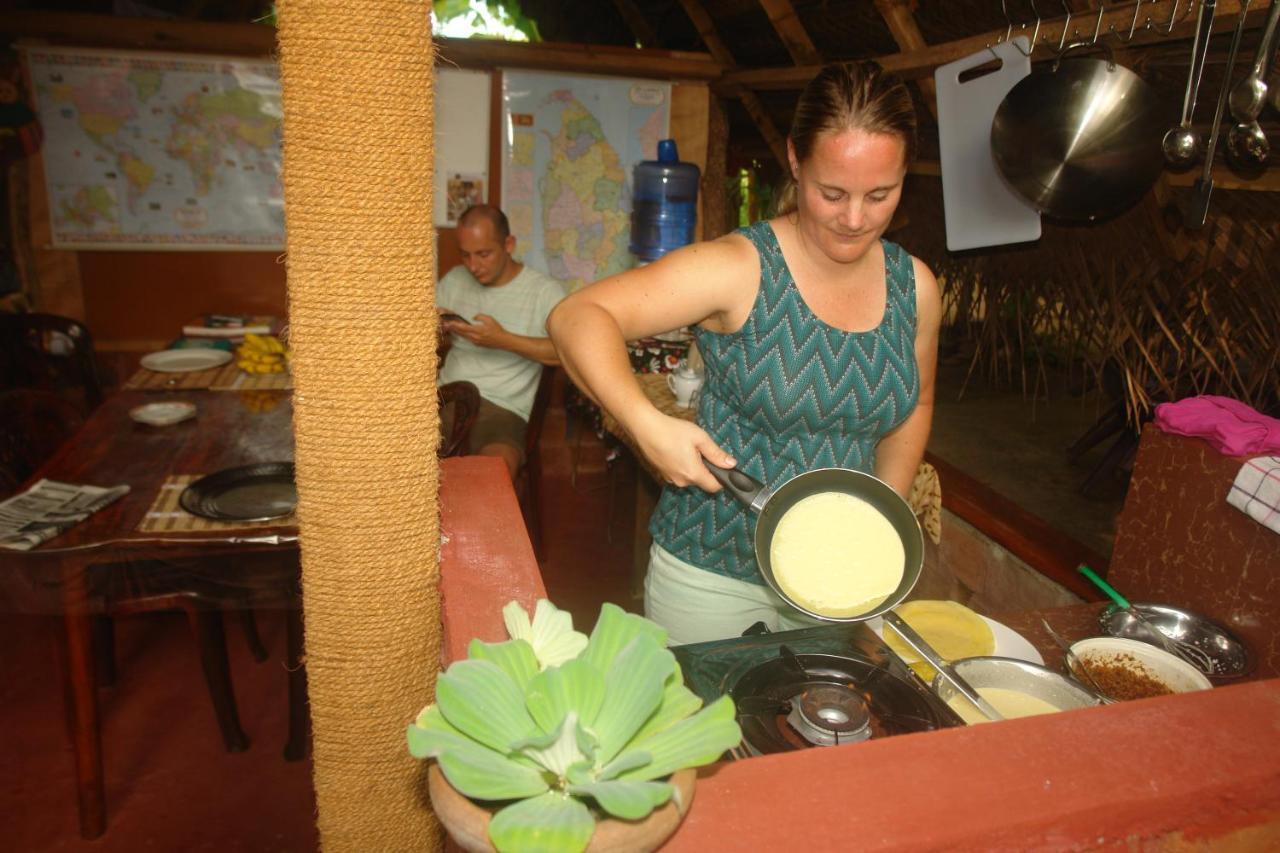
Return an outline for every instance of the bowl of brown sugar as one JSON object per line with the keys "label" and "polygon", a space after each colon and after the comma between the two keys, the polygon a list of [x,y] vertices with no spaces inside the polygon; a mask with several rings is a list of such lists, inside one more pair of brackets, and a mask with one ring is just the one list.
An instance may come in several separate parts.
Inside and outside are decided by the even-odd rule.
{"label": "bowl of brown sugar", "polygon": [[1092,685],[1112,701],[1124,701],[1206,689],[1213,687],[1205,675],[1183,660],[1150,644],[1123,638],[1095,637],[1079,641],[1070,647],[1076,658],[1076,666],[1083,666],[1088,673],[1081,673],[1072,668],[1072,675],[1085,684]]}

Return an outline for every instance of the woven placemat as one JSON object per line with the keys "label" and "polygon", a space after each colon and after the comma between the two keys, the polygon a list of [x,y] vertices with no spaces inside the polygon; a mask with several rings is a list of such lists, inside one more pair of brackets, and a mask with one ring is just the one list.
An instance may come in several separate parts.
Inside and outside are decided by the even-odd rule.
{"label": "woven placemat", "polygon": [[209,388],[216,391],[292,390],[294,386],[292,374],[287,372],[264,374],[248,374],[233,364],[229,364],[218,376]]}
{"label": "woven placemat", "polygon": [[296,526],[296,519],[293,515],[283,518],[259,522],[239,522],[217,521],[189,514],[179,506],[179,498],[188,485],[204,476],[202,473],[201,474],[169,475],[161,486],[151,506],[137,528],[139,532],[199,532],[271,527]]}
{"label": "woven placemat", "polygon": [[234,364],[228,364],[204,370],[184,372],[160,372],[140,367],[122,387],[126,390],[197,390],[210,388],[228,368],[240,372]]}

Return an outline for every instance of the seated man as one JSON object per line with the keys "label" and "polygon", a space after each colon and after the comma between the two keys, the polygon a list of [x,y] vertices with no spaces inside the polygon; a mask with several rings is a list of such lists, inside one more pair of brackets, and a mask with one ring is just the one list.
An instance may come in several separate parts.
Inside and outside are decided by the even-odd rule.
{"label": "seated man", "polygon": [[450,271],[437,283],[436,302],[442,317],[441,332],[453,335],[453,345],[439,375],[439,384],[462,380],[475,383],[483,400],[470,437],[470,452],[503,459],[513,479],[524,461],[525,431],[543,365],[559,364],[556,352],[545,330],[546,317],[566,292],[560,283],[515,261],[511,256],[517,240],[510,233],[507,217],[496,207],[481,205],[469,208],[458,220],[457,236],[463,263]]}

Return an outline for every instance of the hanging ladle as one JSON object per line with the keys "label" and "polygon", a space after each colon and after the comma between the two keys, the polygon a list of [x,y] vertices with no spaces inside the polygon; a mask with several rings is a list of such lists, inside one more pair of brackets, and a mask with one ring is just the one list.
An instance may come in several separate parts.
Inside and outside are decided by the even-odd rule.
{"label": "hanging ladle", "polygon": [[1201,4],[1198,14],[1197,25],[1180,126],[1169,129],[1162,141],[1163,154],[1167,164],[1174,169],[1186,169],[1195,163],[1201,152],[1201,140],[1199,134],[1192,125],[1192,118],[1207,55],[1214,17],[1215,0],[1206,0]]}
{"label": "hanging ladle", "polygon": [[1232,89],[1229,98],[1230,110],[1237,123],[1228,131],[1227,144],[1227,153],[1232,162],[1241,167],[1248,169],[1261,167],[1269,157],[1269,143],[1257,120],[1267,98],[1268,85],[1263,78],[1269,69],[1275,46],[1275,32],[1280,16],[1280,3],[1273,3],[1269,10],[1265,26],[1250,73]]}

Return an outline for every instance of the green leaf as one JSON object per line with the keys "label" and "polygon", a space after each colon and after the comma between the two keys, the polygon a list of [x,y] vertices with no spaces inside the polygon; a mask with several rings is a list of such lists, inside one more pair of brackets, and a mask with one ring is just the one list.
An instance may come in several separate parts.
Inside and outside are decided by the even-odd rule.
{"label": "green leaf", "polygon": [[464,745],[478,745],[475,741],[467,737],[451,725],[444,719],[436,705],[430,705],[420,713],[414,723],[407,727],[407,738],[410,752],[415,758],[424,759],[437,757],[445,750],[460,743]]}
{"label": "green leaf", "polygon": [[611,761],[656,710],[662,700],[665,682],[675,665],[673,654],[661,646],[649,634],[638,634],[615,658],[605,680],[605,698],[593,729],[600,743],[597,759],[601,764]]}
{"label": "green leaf", "polygon": [[532,647],[526,640],[511,640],[500,643],[486,643],[476,639],[468,645],[468,658],[473,659],[486,660],[492,662],[509,675],[522,690],[526,689],[531,678],[539,672],[539,664]]}
{"label": "green leaf", "polygon": [[581,657],[602,673],[609,673],[615,658],[635,637],[642,635],[651,636],[661,648],[666,646],[667,632],[655,623],[637,615],[628,613],[610,603],[604,603],[601,609],[600,614],[585,651]]}
{"label": "green leaf", "polygon": [[593,761],[583,761],[571,765],[567,770],[564,779],[571,784],[587,784],[597,780],[597,776],[595,770],[595,766]]}
{"label": "green leaf", "polygon": [[657,711],[651,716],[634,736],[633,741],[641,740],[651,736],[690,716],[699,710],[703,705],[702,699],[684,686],[678,663],[675,672],[666,680],[662,701]]}
{"label": "green leaf", "polygon": [[562,851],[577,853],[585,849],[595,831],[595,823],[590,811],[584,803],[559,792],[549,792],[540,796],[514,803],[498,811],[489,822],[489,837],[499,853],[537,851]]}
{"label": "green leaf", "polygon": [[467,745],[455,743],[446,748],[437,759],[442,771],[452,786],[469,798],[485,800],[502,800],[533,797],[550,789],[542,772],[519,764],[494,751],[471,742]]}
{"label": "green leaf", "polygon": [[[471,743],[477,743],[457,730],[445,719],[436,705],[429,705],[421,712],[413,725],[409,727],[408,737],[411,754],[419,758],[427,758],[436,757],[449,743],[449,737],[460,737]],[[506,757],[529,768],[541,771],[541,766],[524,755],[508,752]]]}
{"label": "green leaf", "polygon": [[701,766],[715,761],[727,750],[737,745],[741,739],[741,731],[736,721],[734,705],[729,697],[723,696],[693,716],[644,739],[638,739],[629,744],[624,756],[633,750],[644,750],[651,754],[653,760],[639,768],[621,773],[619,779],[651,780],[664,777],[680,769]]}
{"label": "green leaf", "polygon": [[438,19],[443,23],[453,18],[470,12],[470,0],[437,0],[433,4],[432,10]]}
{"label": "green leaf", "polygon": [[523,608],[514,599],[502,609],[504,622],[512,639],[522,639],[529,642],[542,668],[561,664],[577,657],[587,644],[587,637],[581,633],[573,630],[571,614],[557,608],[545,599],[539,599],[536,605],[534,618],[531,623]]}
{"label": "green leaf", "polygon": [[[602,768],[597,775],[598,779],[604,781],[612,779],[627,771],[635,769],[649,763],[653,757],[647,752],[640,750],[631,750],[624,753]],[[576,784],[583,784],[580,780],[571,778],[570,781]]]}
{"label": "green leaf", "polygon": [[593,727],[605,695],[604,675],[583,660],[571,660],[560,666],[550,667],[533,677],[525,688],[526,707],[537,724],[544,732],[553,732],[570,711],[576,712],[583,726]]}
{"label": "green leaf", "polygon": [[584,785],[574,785],[569,788],[570,793],[594,798],[601,808],[612,816],[628,820],[640,820],[670,799],[674,790],[672,785],[662,782],[634,781],[603,781]]}
{"label": "green leaf", "polygon": [[445,719],[462,733],[499,752],[506,753],[511,743],[529,736],[537,729],[525,707],[523,692],[506,672],[487,660],[463,660],[454,663],[437,680],[437,704]]}
{"label": "green leaf", "polygon": [[579,745],[579,726],[576,712],[569,712],[559,729],[552,735],[544,735],[540,733],[525,741],[513,744],[513,750],[517,750],[560,778],[566,778],[570,767],[584,761],[586,757]]}

